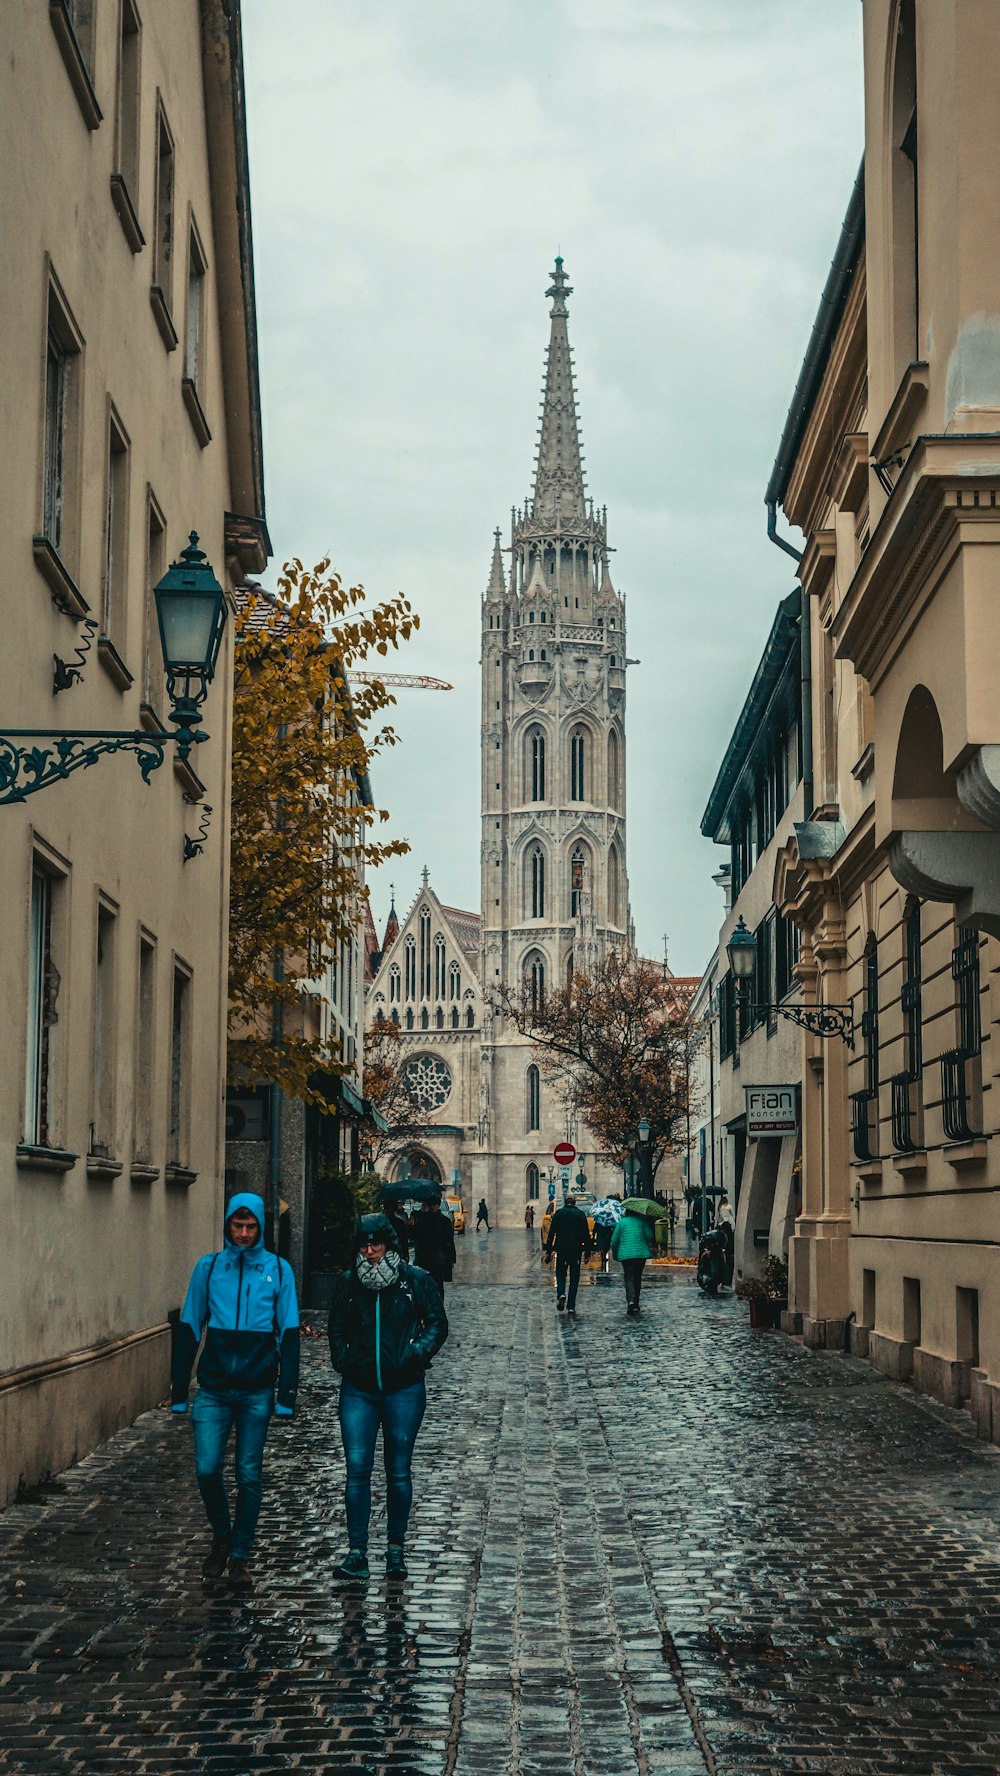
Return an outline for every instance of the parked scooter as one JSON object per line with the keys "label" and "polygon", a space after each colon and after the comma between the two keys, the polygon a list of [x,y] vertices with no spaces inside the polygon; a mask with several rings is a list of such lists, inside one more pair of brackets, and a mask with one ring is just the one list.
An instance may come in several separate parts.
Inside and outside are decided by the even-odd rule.
{"label": "parked scooter", "polygon": [[724,1280],[726,1272],[726,1243],[723,1229],[716,1227],[708,1230],[702,1237],[700,1242],[696,1278],[699,1288],[708,1295],[715,1296]]}

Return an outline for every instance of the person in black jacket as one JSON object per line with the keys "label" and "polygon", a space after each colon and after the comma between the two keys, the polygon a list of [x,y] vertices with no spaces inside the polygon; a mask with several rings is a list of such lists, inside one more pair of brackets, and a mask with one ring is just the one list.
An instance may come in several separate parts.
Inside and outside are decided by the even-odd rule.
{"label": "person in black jacket", "polygon": [[412,1221],[413,1262],[433,1278],[443,1296],[445,1282],[451,1280],[456,1260],[456,1253],[453,1224],[450,1217],[442,1211],[440,1194],[435,1198],[425,1201]]}
{"label": "person in black jacket", "polygon": [[403,1262],[393,1225],[383,1214],[363,1216],[357,1225],[355,1265],[335,1280],[328,1332],[333,1366],[341,1375],[339,1414],[346,1464],[345,1497],[349,1550],[339,1569],[344,1577],[363,1581],[369,1577],[367,1551],[371,1501],[371,1477],[378,1431],[381,1425],[387,1488],[387,1577],[405,1578],[404,1542],[412,1498],[411,1460],[415,1441],[426,1408],[425,1371],[449,1334],[442,1294],[426,1271]]}
{"label": "person in black jacket", "polygon": [[592,1241],[587,1216],[578,1208],[572,1195],[567,1195],[563,1205],[552,1217],[545,1246],[545,1259],[550,1260],[554,1248],[556,1256],[557,1309],[575,1316],[577,1295],[582,1259],[591,1257]]}

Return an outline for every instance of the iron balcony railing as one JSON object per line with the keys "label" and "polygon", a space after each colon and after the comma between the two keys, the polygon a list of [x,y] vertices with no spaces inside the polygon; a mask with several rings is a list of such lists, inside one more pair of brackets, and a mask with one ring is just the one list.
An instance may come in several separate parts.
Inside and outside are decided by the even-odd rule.
{"label": "iron balcony railing", "polygon": [[893,1149],[900,1153],[913,1153],[919,1148],[915,1136],[913,1110],[914,1080],[907,1071],[890,1078],[891,1100],[891,1124]]}
{"label": "iron balcony railing", "polygon": [[969,1119],[969,1100],[966,1062],[968,1058],[960,1048],[942,1055],[942,1102],[944,1134],[949,1141],[964,1142],[977,1138]]}
{"label": "iron balcony railing", "polygon": [[853,1148],[855,1159],[861,1161],[872,1161],[876,1156],[872,1139],[872,1124],[871,1107],[874,1100],[866,1089],[851,1094],[851,1120]]}

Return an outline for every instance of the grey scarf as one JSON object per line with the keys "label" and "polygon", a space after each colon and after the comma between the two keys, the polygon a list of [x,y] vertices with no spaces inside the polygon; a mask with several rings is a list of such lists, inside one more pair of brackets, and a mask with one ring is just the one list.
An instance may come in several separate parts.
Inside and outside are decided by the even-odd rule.
{"label": "grey scarf", "polygon": [[402,1267],[402,1258],[400,1252],[390,1248],[376,1265],[371,1264],[361,1250],[357,1253],[355,1265],[358,1278],[365,1288],[375,1291],[380,1291],[389,1287],[398,1282]]}

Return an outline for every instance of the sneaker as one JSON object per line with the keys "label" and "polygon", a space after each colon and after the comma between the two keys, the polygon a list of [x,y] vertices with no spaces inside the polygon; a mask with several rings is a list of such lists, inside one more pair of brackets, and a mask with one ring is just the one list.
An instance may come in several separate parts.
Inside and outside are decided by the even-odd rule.
{"label": "sneaker", "polygon": [[213,1537],[209,1552],[202,1565],[202,1576],[207,1580],[213,1580],[221,1578],[225,1572],[231,1544],[231,1537]]}
{"label": "sneaker", "polygon": [[228,1563],[228,1581],[231,1588],[242,1591],[247,1591],[251,1589],[253,1583],[248,1561],[237,1557],[230,1557]]}
{"label": "sneaker", "polygon": [[351,1549],[341,1563],[338,1570],[341,1576],[349,1579],[365,1581],[371,1576],[366,1552],[360,1549]]}
{"label": "sneaker", "polygon": [[389,1543],[386,1554],[386,1578],[403,1579],[407,1577],[407,1569],[404,1558],[404,1553],[402,1545]]}
{"label": "sneaker", "polygon": [[566,1296],[561,1294],[557,1298],[557,1310],[561,1312],[565,1310],[566,1302]]}
{"label": "sneaker", "polygon": [[577,1309],[574,1307],[570,1307],[566,1310],[569,1315],[575,1319],[577,1318]]}

